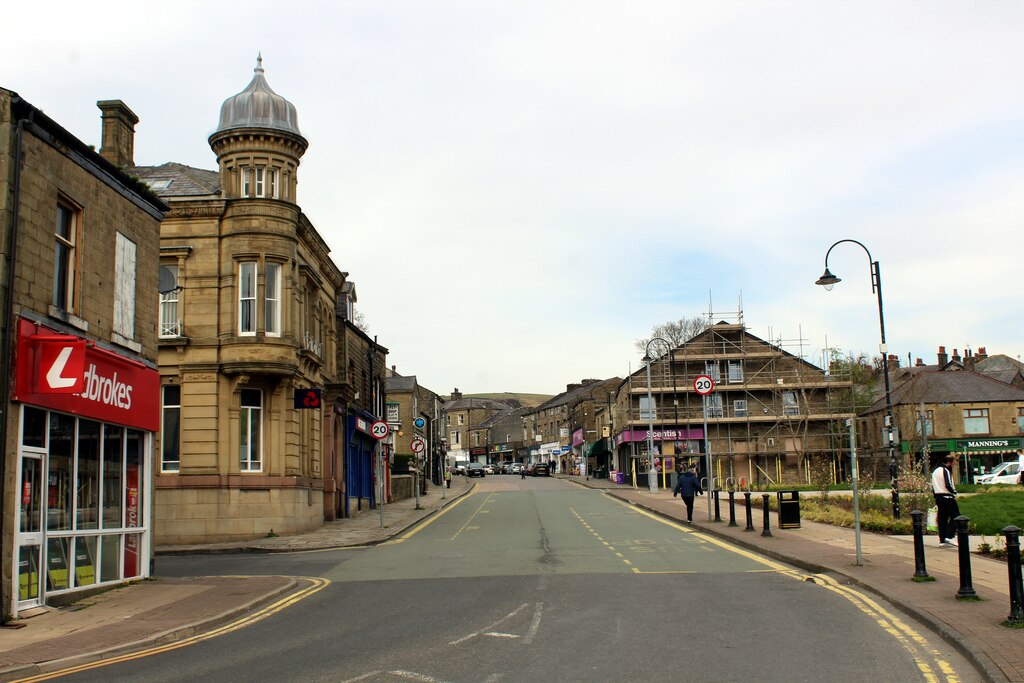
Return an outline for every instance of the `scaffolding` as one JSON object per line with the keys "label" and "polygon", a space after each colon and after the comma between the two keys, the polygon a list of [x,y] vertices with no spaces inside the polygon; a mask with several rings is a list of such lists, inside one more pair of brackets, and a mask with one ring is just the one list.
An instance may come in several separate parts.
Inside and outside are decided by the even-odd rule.
{"label": "scaffolding", "polygon": [[[652,417],[656,433],[692,434],[694,429],[703,430],[706,406],[708,443],[713,459],[714,477],[723,486],[810,483],[812,461],[818,459],[831,469],[834,480],[848,476],[845,420],[853,418],[852,381],[842,364],[823,368],[805,359],[806,341],[801,337],[794,339],[760,339],[746,330],[741,304],[738,311],[726,314],[707,312],[707,329],[652,362],[650,390],[654,405],[648,405],[646,376],[631,377],[617,403],[626,429],[646,430]],[[700,464],[691,440],[680,438],[675,442],[664,439],[657,456],[673,456]],[[699,375],[708,375],[715,381],[716,389],[706,400],[696,393],[693,382]],[[646,462],[646,449],[641,443],[639,456]]]}

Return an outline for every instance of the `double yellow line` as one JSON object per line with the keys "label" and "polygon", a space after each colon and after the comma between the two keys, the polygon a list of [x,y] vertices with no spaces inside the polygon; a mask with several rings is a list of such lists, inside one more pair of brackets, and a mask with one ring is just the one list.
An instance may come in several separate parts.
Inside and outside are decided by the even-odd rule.
{"label": "double yellow line", "polygon": [[[294,604],[318,592],[330,584],[330,580],[314,577],[290,577],[311,583],[306,587],[258,610],[216,629],[168,644],[106,659],[16,680],[10,683],[29,683],[48,680],[117,663],[134,660],[185,647],[238,630],[269,617]],[[224,577],[228,578],[252,578],[250,577]]]}

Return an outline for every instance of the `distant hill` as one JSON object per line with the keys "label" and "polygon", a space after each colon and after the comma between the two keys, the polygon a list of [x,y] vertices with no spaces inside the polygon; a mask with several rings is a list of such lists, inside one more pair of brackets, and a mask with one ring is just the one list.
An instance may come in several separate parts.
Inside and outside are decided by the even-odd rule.
{"label": "distant hill", "polygon": [[[472,398],[489,399],[504,402],[514,406],[518,405],[532,408],[537,406],[552,398],[552,395],[508,392],[498,392],[494,393],[485,393],[463,394],[463,398]],[[445,400],[451,400],[451,396],[444,396]]]}

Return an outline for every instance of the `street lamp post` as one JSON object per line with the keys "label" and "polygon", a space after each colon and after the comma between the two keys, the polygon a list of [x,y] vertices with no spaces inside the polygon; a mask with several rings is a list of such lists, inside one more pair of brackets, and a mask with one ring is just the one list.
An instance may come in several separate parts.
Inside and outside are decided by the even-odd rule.
{"label": "street lamp post", "polygon": [[889,367],[885,331],[881,279],[879,262],[874,260],[866,246],[857,240],[843,239],[832,244],[826,253],[824,274],[814,283],[822,286],[829,290],[842,279],[832,274],[828,267],[828,257],[834,247],[845,242],[851,242],[861,247],[867,255],[870,266],[872,290],[877,296],[878,313],[880,330],[880,352],[882,356],[886,411],[884,419],[892,490],[892,509],[894,519],[900,519],[900,507],[898,485],[898,464],[894,447],[893,428],[893,418]]}
{"label": "street lamp post", "polygon": [[667,353],[671,354],[671,345],[666,339],[655,337],[648,341],[645,350],[645,355],[642,359],[646,367],[646,372],[648,407],[649,428],[647,433],[649,466],[648,473],[648,482],[649,492],[654,493],[658,492],[657,473],[654,461],[653,428],[654,405],[652,394],[650,365],[652,360],[650,353],[650,346],[654,341],[659,341],[666,345]]}

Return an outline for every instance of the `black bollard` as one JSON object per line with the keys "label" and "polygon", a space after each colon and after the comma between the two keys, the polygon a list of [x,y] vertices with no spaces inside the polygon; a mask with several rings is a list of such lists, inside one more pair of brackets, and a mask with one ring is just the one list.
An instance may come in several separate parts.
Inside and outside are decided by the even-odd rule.
{"label": "black bollard", "polygon": [[745,531],[756,531],[752,521],[751,493],[748,491],[744,493],[745,501],[746,523]]}
{"label": "black bollard", "polygon": [[1024,601],[1024,583],[1022,579],[1020,544],[1019,536],[1021,529],[1013,525],[1005,527],[1002,531],[1006,537],[1006,547],[1011,607],[1007,621],[1009,626],[1019,626],[1024,625],[1024,609],[1021,608]]}
{"label": "black bollard", "polygon": [[761,536],[766,537],[772,536],[770,529],[770,508],[769,504],[770,494],[764,493],[766,494],[762,494],[763,500],[763,528]]}
{"label": "black bollard", "polygon": [[924,538],[925,520],[925,513],[916,509],[910,513],[912,517],[915,561],[915,569],[914,580],[926,580],[931,578],[926,571],[925,558]]}
{"label": "black bollard", "polygon": [[733,490],[729,490],[729,508],[730,520],[728,526],[732,527],[739,526],[736,522],[735,515],[735,503],[734,496],[735,492]]}
{"label": "black bollard", "polygon": [[978,597],[973,587],[972,582],[968,528],[969,518],[962,515],[954,519],[957,526],[957,538],[959,558],[960,586],[956,594],[956,598],[974,600]]}
{"label": "black bollard", "polygon": [[714,506],[714,522],[721,522],[720,505],[720,490],[716,488],[713,492]]}

